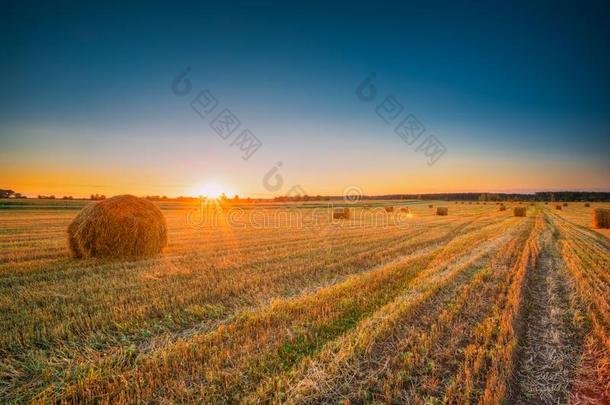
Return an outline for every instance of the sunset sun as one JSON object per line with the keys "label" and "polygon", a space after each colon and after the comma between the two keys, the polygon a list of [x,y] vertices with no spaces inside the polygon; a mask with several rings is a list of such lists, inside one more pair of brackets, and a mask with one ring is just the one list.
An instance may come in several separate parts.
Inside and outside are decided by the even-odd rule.
{"label": "sunset sun", "polygon": [[224,193],[227,197],[230,193],[231,194],[229,189],[224,184],[217,182],[211,181],[201,183],[192,189],[194,195],[206,197],[210,199],[219,199]]}

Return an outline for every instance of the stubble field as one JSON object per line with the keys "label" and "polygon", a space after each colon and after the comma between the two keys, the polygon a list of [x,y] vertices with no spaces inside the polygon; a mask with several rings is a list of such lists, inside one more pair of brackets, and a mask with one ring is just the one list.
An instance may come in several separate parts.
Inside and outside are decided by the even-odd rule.
{"label": "stubble field", "polygon": [[[58,202],[0,210],[0,402],[199,403],[357,403],[581,403],[606,404],[610,402],[610,230],[591,230],[591,210],[595,207],[610,208],[610,204],[572,202],[557,211],[554,203],[526,203],[527,217],[513,217],[511,202],[504,212],[496,204],[412,201],[376,204],[407,205],[411,214],[402,216],[400,224],[383,222],[384,209],[356,206],[354,219],[331,222],[326,208],[303,205],[258,207],[253,226],[250,206],[230,225],[222,217],[216,226],[203,226],[197,219],[196,207],[181,203],[161,204],[169,226],[169,246],[161,256],[144,260],[70,259],[65,232],[80,204]],[[437,205],[449,207],[449,216],[435,216]],[[295,213],[306,219],[305,224],[290,222]],[[306,214],[315,212],[316,222]]]}

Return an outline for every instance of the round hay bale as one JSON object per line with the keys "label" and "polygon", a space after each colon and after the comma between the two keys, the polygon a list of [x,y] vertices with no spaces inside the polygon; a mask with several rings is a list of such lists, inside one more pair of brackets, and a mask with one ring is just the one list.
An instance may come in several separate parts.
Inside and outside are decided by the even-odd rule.
{"label": "round hay bale", "polygon": [[160,253],[167,244],[167,225],[162,212],[155,204],[148,200],[130,195],[120,195],[88,205],[80,212],[68,227],[68,240],[70,250],[73,256],[78,258],[91,257],[145,257]]}
{"label": "round hay bale", "polygon": [[525,217],[526,215],[526,207],[514,207],[513,210],[513,215],[517,217]]}
{"label": "round hay bale", "polygon": [[436,214],[437,215],[441,216],[445,216],[448,215],[448,208],[446,207],[437,207]]}
{"label": "round hay bale", "polygon": [[340,207],[338,208],[334,208],[333,213],[333,219],[349,219],[352,215],[352,209],[347,207]]}
{"label": "round hay bale", "polygon": [[563,203],[564,208],[566,206],[568,206],[568,203]]}
{"label": "round hay bale", "polygon": [[610,228],[610,209],[600,208],[593,208],[593,214],[592,227],[597,229],[606,228]]}
{"label": "round hay bale", "polygon": [[431,204],[427,207],[432,208],[433,208],[433,205]]}
{"label": "round hay bale", "polygon": [[556,205],[556,210],[562,210],[562,206],[560,205]]}
{"label": "round hay bale", "polygon": [[590,207],[590,203],[586,203],[585,202],[584,207]]}
{"label": "round hay bale", "polygon": [[506,210],[506,206],[502,205],[500,205],[499,208],[500,211],[504,211]]}

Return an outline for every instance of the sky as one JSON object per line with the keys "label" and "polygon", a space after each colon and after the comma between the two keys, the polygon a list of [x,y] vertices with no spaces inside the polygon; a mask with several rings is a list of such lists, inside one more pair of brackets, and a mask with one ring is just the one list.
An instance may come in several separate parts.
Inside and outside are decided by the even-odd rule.
{"label": "sky", "polygon": [[[610,24],[606,23],[610,7],[608,1],[466,2],[316,2],[150,2],[87,4],[83,2],[14,2],[2,2],[0,31],[0,186],[30,195],[46,194],[84,196],[91,194],[197,195],[213,188],[241,196],[268,197],[293,193],[338,195],[352,188],[367,194],[450,192],[527,192],[557,190],[610,191]],[[228,110],[233,124],[226,126]]]}

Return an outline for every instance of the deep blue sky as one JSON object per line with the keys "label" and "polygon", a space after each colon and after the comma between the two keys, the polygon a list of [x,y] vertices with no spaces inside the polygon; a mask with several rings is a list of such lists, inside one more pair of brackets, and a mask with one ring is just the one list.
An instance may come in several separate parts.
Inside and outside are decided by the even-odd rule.
{"label": "deep blue sky", "polygon": [[[197,183],[212,179],[244,194],[266,194],[259,179],[278,161],[282,161],[287,184],[301,183],[309,193],[340,193],[344,186],[357,183],[366,193],[436,191],[528,191],[564,188],[610,190],[610,31],[608,2],[468,2],[364,2],[206,2],[85,5],[74,2],[3,2],[0,29],[0,140],[3,171],[0,182],[28,191],[37,189],[86,195],[93,186],[108,192],[137,191],[172,195],[186,193]],[[170,89],[171,80],[188,65],[195,89],[207,88],[264,142],[260,152],[247,162],[188,107],[188,100],[174,96]],[[447,152],[432,168],[425,158],[403,143],[374,112],[375,106],[358,101],[353,90],[370,73],[375,71],[380,100],[391,93],[447,147]],[[79,179],[65,180],[66,175],[77,171]]]}

